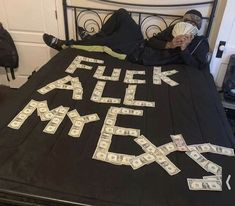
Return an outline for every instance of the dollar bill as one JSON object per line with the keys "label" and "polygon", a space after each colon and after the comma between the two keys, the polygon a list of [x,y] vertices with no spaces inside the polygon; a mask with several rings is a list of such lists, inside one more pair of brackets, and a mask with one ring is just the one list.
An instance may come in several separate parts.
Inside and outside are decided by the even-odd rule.
{"label": "dollar bill", "polygon": [[212,180],[198,179],[192,179],[188,178],[187,180],[189,189],[192,190],[199,191],[199,190],[216,191],[222,191],[222,185],[221,181]]}
{"label": "dollar bill", "polygon": [[97,160],[104,161],[105,161],[108,153],[104,151],[100,150],[98,150],[96,149],[94,153],[92,158]]}
{"label": "dollar bill", "polygon": [[26,114],[22,112],[21,112],[8,124],[8,128],[9,127],[13,129],[19,129],[23,124],[28,117],[29,115]]}
{"label": "dollar bill", "polygon": [[201,154],[195,150],[191,151],[186,152],[186,154],[198,164],[205,170],[208,172],[210,172],[216,175],[220,175],[222,174],[222,170],[221,166],[218,165],[212,162],[207,159]]}
{"label": "dollar bill", "polygon": [[98,81],[93,91],[91,98],[92,101],[96,102],[100,102],[100,100],[102,96],[104,88],[106,84],[106,82],[100,81]]}
{"label": "dollar bill", "polygon": [[131,159],[130,160],[129,162],[131,167],[135,170],[140,168],[155,161],[154,155],[153,157],[151,154],[145,154],[144,152],[144,154],[137,156]]}
{"label": "dollar bill", "polygon": [[188,149],[192,151],[193,150],[195,150],[199,152],[200,153],[202,153],[211,152],[211,148],[212,149],[210,144],[209,143],[206,143],[202,144],[198,144],[192,145],[188,145]]}
{"label": "dollar bill", "polygon": [[53,82],[51,83],[50,83],[43,87],[38,90],[37,91],[41,94],[45,94],[55,89],[56,87],[55,83]]}
{"label": "dollar bill", "polygon": [[234,156],[234,149],[220,146],[216,145],[210,144],[211,150],[210,152],[217,154],[225,155],[230,156]]}
{"label": "dollar bill", "polygon": [[143,135],[142,135],[138,137],[133,140],[142,147],[143,146],[146,144],[149,144],[151,142]]}
{"label": "dollar bill", "polygon": [[44,102],[39,102],[37,110],[38,116],[40,117],[41,121],[47,121],[49,117],[53,117],[54,116],[49,110],[47,103],[47,101],[42,101]]}
{"label": "dollar bill", "polygon": [[76,138],[80,137],[81,134],[85,124],[90,122],[97,121],[99,120],[99,116],[95,113],[96,114],[93,114],[82,116],[78,113],[76,109],[67,113],[70,119],[73,124],[71,128],[70,127],[69,135]]}
{"label": "dollar bill", "polygon": [[81,117],[79,113],[78,113],[76,109],[73,110],[68,112],[67,114],[73,124],[77,119],[79,119]]}
{"label": "dollar bill", "polygon": [[111,106],[108,113],[115,114],[115,115],[120,113],[121,109],[122,108],[116,107]]}
{"label": "dollar bill", "polygon": [[69,133],[68,134],[68,135],[73,137],[76,138],[80,137],[81,134],[84,126],[85,125],[84,121],[76,120],[75,120],[71,128],[70,129]]}
{"label": "dollar bill", "polygon": [[144,135],[141,135],[134,139],[134,140],[146,153],[155,154],[161,154],[157,147],[148,140]]}
{"label": "dollar bill", "polygon": [[176,134],[178,135],[171,135],[170,134],[171,138],[175,144],[177,148],[178,151],[187,151],[189,150],[187,145],[182,135],[180,134]]}
{"label": "dollar bill", "polygon": [[105,97],[101,97],[99,102],[102,103],[116,104],[120,104],[121,103],[121,99],[119,98],[115,98]]}
{"label": "dollar bill", "polygon": [[162,154],[167,155],[178,150],[176,146],[173,142],[168,142],[170,143],[167,143],[163,145],[162,144],[159,148],[158,146],[158,149]]}
{"label": "dollar bill", "polygon": [[172,80],[168,77],[164,76],[159,77],[161,78],[161,80],[173,87],[179,85],[178,83]]}
{"label": "dollar bill", "polygon": [[83,56],[80,56],[80,55],[76,57],[75,60],[89,62],[98,64],[102,64],[105,62],[103,60],[91,58]]}
{"label": "dollar bill", "polygon": [[69,90],[73,90],[73,89],[72,85],[63,84],[59,84],[55,86],[57,87],[55,88],[60,89]]}
{"label": "dollar bill", "polygon": [[95,114],[86,115],[81,117],[82,121],[85,121],[83,122],[87,123],[100,120],[100,119],[97,113],[93,113]]}
{"label": "dollar bill", "polygon": [[106,139],[102,138],[100,138],[97,145],[98,147],[103,149],[104,150],[108,152],[109,149],[111,144],[111,139],[107,139],[106,137]]}
{"label": "dollar bill", "polygon": [[161,79],[159,75],[161,74],[161,67],[154,67],[153,72],[153,84],[160,85],[161,85]]}
{"label": "dollar bill", "polygon": [[127,71],[126,69],[126,74],[124,80],[125,83],[132,84],[144,84],[147,82],[144,80],[138,79],[134,79],[134,75],[136,74],[141,75],[145,75],[145,71],[128,70]]}
{"label": "dollar bill", "polygon": [[205,166],[205,170],[207,170],[207,171],[212,173],[216,175],[222,175],[222,167],[218,165],[217,164],[212,162],[208,160],[208,164]]}
{"label": "dollar bill", "polygon": [[222,175],[213,175],[211,176],[203,176],[203,179],[208,180],[217,181],[221,181],[221,185],[222,183]]}
{"label": "dollar bill", "polygon": [[165,82],[165,83],[170,85],[171,86],[175,86],[179,85],[179,84],[168,77],[169,76],[174,74],[178,72],[179,71],[173,70],[163,72],[161,71],[161,67],[154,67],[153,74],[153,84],[160,85],[162,80],[163,81]]}
{"label": "dollar bill", "polygon": [[69,107],[65,107],[61,106],[57,109],[57,111],[55,115],[49,122],[44,129],[43,132],[51,134],[55,134],[56,131],[60,125],[67,113],[69,109]]}
{"label": "dollar bill", "polygon": [[162,154],[161,154],[158,152],[156,152],[155,154],[154,152],[155,160],[168,174],[172,176],[178,174],[181,170],[172,163],[167,157]]}
{"label": "dollar bill", "polygon": [[113,152],[108,152],[106,157],[105,161],[110,163],[113,164],[117,165],[121,165],[122,159],[122,154],[112,153]]}
{"label": "dollar bill", "polygon": [[176,70],[171,70],[169,71],[161,72],[161,75],[165,76],[169,76],[177,73],[179,72]]}
{"label": "dollar bill", "polygon": [[111,141],[112,139],[112,134],[109,134],[104,132],[100,134],[100,140]]}
{"label": "dollar bill", "polygon": [[128,136],[138,137],[140,135],[140,131],[139,129],[127,128],[123,127],[113,126],[113,134],[117,135]]}
{"label": "dollar bill", "polygon": [[130,161],[137,156],[132,155],[128,155],[124,154],[123,157],[122,161],[121,159],[121,164],[124,165],[130,166]]}
{"label": "dollar bill", "polygon": [[38,106],[39,102],[34,100],[30,100],[30,101],[23,109],[20,113],[16,115],[16,117],[8,124],[8,128],[9,127],[13,129],[19,129],[23,124],[28,117],[35,111]]}
{"label": "dollar bill", "polygon": [[195,150],[191,151],[187,151],[186,154],[197,163],[204,169],[207,171],[205,168],[205,167],[208,163],[208,159],[205,158],[205,157]]}
{"label": "dollar bill", "polygon": [[95,59],[82,56],[77,56],[71,63],[66,70],[67,73],[71,73],[71,74],[75,72],[77,68],[86,69],[91,70],[92,68],[92,66],[88,66],[88,65],[81,64],[82,61],[94,63],[101,64],[105,63],[104,62],[103,60]]}
{"label": "dollar bill", "polygon": [[138,110],[127,108],[121,107],[120,110],[119,114],[126,115],[141,116],[143,116],[143,110]]}
{"label": "dollar bill", "polygon": [[65,72],[72,74],[76,71],[77,67],[77,66],[74,60],[66,69]]}
{"label": "dollar bill", "polygon": [[138,100],[134,100],[133,99],[132,104],[129,105],[144,107],[155,107],[155,102],[145,101]]}
{"label": "dollar bill", "polygon": [[115,81],[119,81],[120,73],[121,73],[121,69],[113,69],[112,75],[110,76],[105,76],[103,75],[105,70],[105,66],[98,66],[98,67],[93,77],[97,78],[98,79],[104,80]]}

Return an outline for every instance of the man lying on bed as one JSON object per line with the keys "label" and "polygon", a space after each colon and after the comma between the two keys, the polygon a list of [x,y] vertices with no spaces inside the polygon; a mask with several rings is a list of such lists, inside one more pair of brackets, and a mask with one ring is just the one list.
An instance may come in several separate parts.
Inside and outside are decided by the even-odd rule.
{"label": "man lying on bed", "polygon": [[191,10],[185,13],[183,17],[183,21],[189,23],[194,26],[194,34],[189,34],[179,35],[174,37],[174,25],[169,26],[163,31],[154,36],[148,40],[144,40],[140,26],[136,24],[136,23],[125,9],[119,9],[113,13],[113,14],[106,22],[98,33],[94,35],[90,35],[83,29],[79,26],[78,31],[82,39],[78,41],[71,40],[67,41],[61,40],[51,35],[45,34],[43,35],[43,39],[46,44],[51,47],[58,50],[69,47],[87,50],[90,51],[104,51],[120,59],[126,59],[133,62],[145,65],[154,65],[179,64],[183,64],[190,65],[199,69],[208,68],[207,57],[209,50],[209,45],[207,39],[203,36],[198,36],[197,31],[201,28],[202,20],[202,16],[200,12],[196,10]]}

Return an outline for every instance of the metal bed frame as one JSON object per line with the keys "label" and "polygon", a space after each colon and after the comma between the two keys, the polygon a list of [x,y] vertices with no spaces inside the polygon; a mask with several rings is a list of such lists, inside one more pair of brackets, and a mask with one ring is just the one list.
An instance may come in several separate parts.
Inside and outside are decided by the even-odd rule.
{"label": "metal bed frame", "polygon": [[[6,206],[7,205],[11,206],[16,205],[26,205],[30,206],[37,205],[53,205],[64,206],[66,205],[89,206],[89,205],[81,203],[54,198],[32,194],[5,189],[0,188],[0,206],[2,205]],[[108,9],[102,9],[92,8],[73,6],[67,4],[67,0],[63,0],[64,22],[65,30],[65,34],[67,41],[69,38],[69,32],[68,13],[68,9],[73,9],[74,15],[76,18],[75,25],[76,29],[79,24],[79,17],[82,13],[86,11],[90,11],[97,15],[101,25],[102,26],[110,14],[116,10]],[[102,2],[116,4],[122,6],[122,7],[127,6],[136,6],[156,8],[165,7],[191,7],[198,5],[211,5],[212,7],[209,17],[204,17],[202,18],[208,21],[208,25],[206,31],[206,37],[208,37],[210,33],[213,20],[215,13],[218,0],[204,2],[185,4],[158,5],[136,4],[127,3],[108,0],[97,0]],[[175,23],[175,22],[183,17],[179,15],[171,15],[167,14],[153,13],[133,11],[129,11],[132,16],[134,14],[138,16],[138,22],[140,26],[148,19],[151,17],[158,17],[164,22],[165,26],[168,26],[166,22],[163,17],[170,17],[175,19],[169,24]],[[108,12],[103,21],[98,12],[102,11]],[[84,24],[83,28],[86,28],[87,21],[91,21],[88,19]],[[153,26],[156,26],[160,30],[158,25],[150,25],[147,29]],[[76,31],[76,38],[78,38],[78,35]],[[142,18],[143,14],[146,17]],[[92,21],[97,23],[95,20]]]}
{"label": "metal bed frame", "polygon": [[[68,41],[70,37],[69,31],[68,12],[69,9],[73,11],[74,21],[74,25],[76,33],[76,41],[79,37],[77,30],[77,26],[82,26],[87,32],[91,33],[98,32],[102,26],[108,18],[115,10],[111,9],[90,8],[90,7],[68,5],[67,0],[63,0],[64,21],[65,33],[65,37]],[[203,17],[203,20],[207,22],[207,27],[205,33],[205,37],[209,37],[217,5],[218,0],[209,1],[193,3],[183,4],[170,4],[168,5],[164,4],[158,5],[138,4],[121,2],[110,0],[97,0],[97,2],[104,2],[102,3],[117,5],[123,8],[126,6],[146,8],[180,8],[185,7],[192,8],[199,5],[207,5],[211,6],[211,11],[209,17]],[[128,10],[131,16],[137,16],[138,20],[137,22],[141,28],[146,21],[154,18],[163,22],[164,28],[161,28],[157,23],[149,25],[144,32],[147,38],[149,38],[148,31],[154,27],[159,31],[161,31],[167,27],[181,20],[183,16],[179,15],[159,13],[145,12],[141,12],[133,10]],[[89,18],[85,21],[83,25],[80,24],[82,14],[87,12],[92,13],[97,16],[97,20]],[[97,30],[92,26],[89,30],[87,27],[88,23],[92,23],[96,25]],[[102,18],[99,12],[107,12],[106,16]],[[171,19],[170,23],[167,23],[166,18]],[[155,32],[153,35],[157,34]]]}

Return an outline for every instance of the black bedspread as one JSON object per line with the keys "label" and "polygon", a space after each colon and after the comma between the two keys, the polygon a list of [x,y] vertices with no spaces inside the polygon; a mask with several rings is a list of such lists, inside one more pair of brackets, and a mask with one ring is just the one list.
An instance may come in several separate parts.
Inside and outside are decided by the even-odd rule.
{"label": "black bedspread", "polygon": [[[167,84],[154,85],[152,80],[153,68],[133,64],[115,59],[102,53],[91,53],[73,49],[67,49],[57,55],[44,66],[13,96],[0,109],[0,189],[8,190],[77,202],[97,205],[160,206],[233,206],[235,202],[234,198],[235,170],[235,158],[208,153],[204,156],[223,168],[223,192],[195,191],[190,191],[187,184],[187,178],[200,178],[209,174],[182,152],[174,152],[167,156],[182,172],[170,177],[158,164],[153,163],[136,170],[126,166],[114,165],[92,159],[107,112],[110,106],[131,108],[143,110],[143,116],[119,116],[116,124],[120,126],[140,129],[142,134],[146,136],[154,145],[159,146],[171,141],[170,134],[182,134],[187,144],[195,144],[208,143],[235,148],[235,140],[230,129],[216,91],[212,77],[207,70],[201,71],[182,65],[171,65],[162,67],[162,71],[175,69],[179,72],[170,77],[180,85],[172,87]],[[37,90],[51,82],[66,76],[65,70],[78,54],[80,55],[104,60],[106,67],[105,74],[110,76],[113,68],[121,68],[121,76],[118,82],[107,81],[103,95],[123,99],[121,104],[104,104],[92,102],[90,98],[97,82],[93,75],[98,65],[91,63],[85,64],[93,66],[93,70],[80,69],[70,76],[76,77],[78,76],[83,87],[83,100],[72,100],[72,91],[66,90],[54,90],[44,95],[40,94]],[[49,108],[52,109],[61,105],[77,110],[81,116],[96,113],[100,116],[100,120],[86,124],[79,139],[67,135],[72,124],[67,115],[54,135],[42,132],[48,122],[41,122],[35,111],[27,120],[19,130],[14,130],[6,126],[24,107],[32,99],[40,101],[47,100]],[[138,76],[139,79],[146,79],[146,84],[138,85],[136,99],[156,102],[156,108],[127,106],[123,104],[123,100],[127,86],[123,81],[126,69],[133,70],[145,70],[147,74]],[[114,152],[138,155],[144,151],[129,137],[114,136],[112,142],[110,150]],[[226,186],[226,179],[229,174],[233,175],[230,182],[232,190],[228,190]]]}

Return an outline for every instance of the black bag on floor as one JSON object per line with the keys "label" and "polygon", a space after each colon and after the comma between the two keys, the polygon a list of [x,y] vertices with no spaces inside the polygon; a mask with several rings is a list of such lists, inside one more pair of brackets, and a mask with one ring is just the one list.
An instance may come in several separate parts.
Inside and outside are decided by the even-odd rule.
{"label": "black bag on floor", "polygon": [[230,58],[226,73],[223,84],[224,98],[229,101],[235,101],[235,54],[234,54],[230,56]]}
{"label": "black bag on floor", "polygon": [[8,73],[7,72],[7,68],[10,68],[12,79],[15,79],[14,71],[15,70],[13,69],[18,67],[19,59],[17,51],[13,40],[8,31],[4,29],[1,23],[0,24],[0,67],[4,67],[6,70],[8,81],[9,81]]}

